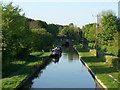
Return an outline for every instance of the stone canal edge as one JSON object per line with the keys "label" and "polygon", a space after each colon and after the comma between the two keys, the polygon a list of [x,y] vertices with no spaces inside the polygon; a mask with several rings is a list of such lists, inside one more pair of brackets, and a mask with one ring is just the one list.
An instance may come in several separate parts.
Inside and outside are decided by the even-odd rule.
{"label": "stone canal edge", "polygon": [[82,63],[86,68],[91,75],[94,80],[101,90],[108,90],[106,86],[102,83],[100,79],[96,78],[98,77],[96,76],[95,75],[88,65],[86,64],[79,54],[77,49],[74,47],[77,52],[79,56],[80,60]]}
{"label": "stone canal edge", "polygon": [[36,69],[27,77],[13,90],[21,90],[25,87],[23,86],[27,84],[25,83],[27,83],[34,78],[34,76],[38,73],[45,67],[48,62],[48,60],[46,60],[44,61],[36,67]]}
{"label": "stone canal edge", "polygon": [[[20,85],[19,85],[13,90],[17,90],[23,88],[23,86],[33,78],[35,74],[39,72],[45,65],[47,61],[46,61],[42,63],[32,72],[34,73],[31,74],[22,81]],[[89,67],[80,56],[78,53],[80,59],[80,60],[82,63],[86,68],[88,70],[92,77],[100,88],[103,90],[108,90],[106,86],[100,81],[101,80],[96,77],[98,76],[95,76],[95,75],[91,69]],[[78,52],[77,49],[74,47],[77,52],[77,54]]]}

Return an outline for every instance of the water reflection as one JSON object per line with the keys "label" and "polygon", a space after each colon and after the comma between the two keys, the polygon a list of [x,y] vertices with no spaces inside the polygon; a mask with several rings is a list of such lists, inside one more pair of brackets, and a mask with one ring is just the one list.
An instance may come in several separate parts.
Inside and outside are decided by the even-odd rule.
{"label": "water reflection", "polygon": [[70,46],[71,47],[63,47],[63,52],[67,54],[65,55],[68,56],[68,60],[71,61],[75,60],[79,60],[79,56],[76,50]]}
{"label": "water reflection", "polygon": [[54,63],[58,63],[60,58],[62,55],[62,54],[61,52],[59,56],[50,57],[50,58]]}
{"label": "water reflection", "polygon": [[89,73],[80,61],[79,58],[79,57],[76,51],[72,47],[66,48],[63,47],[62,49],[63,51],[61,58],[60,58],[56,60],[55,58],[55,62],[60,62],[56,64],[53,62],[47,66],[47,67],[43,72],[43,73],[38,75],[38,77],[32,80],[32,83],[31,88],[95,88],[95,83],[93,79]]}
{"label": "water reflection", "polygon": [[52,60],[54,63],[58,63],[59,62],[59,58],[52,58]]}

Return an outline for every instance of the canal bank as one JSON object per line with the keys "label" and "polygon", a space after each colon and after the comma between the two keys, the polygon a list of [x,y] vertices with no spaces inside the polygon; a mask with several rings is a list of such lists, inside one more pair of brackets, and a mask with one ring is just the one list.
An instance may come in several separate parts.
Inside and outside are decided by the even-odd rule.
{"label": "canal bank", "polygon": [[61,57],[57,63],[52,62],[47,66],[45,70],[43,70],[43,72],[37,75],[39,77],[35,77],[31,82],[30,89],[32,90],[34,88],[40,88],[38,89],[43,88],[91,88],[95,89],[96,88],[96,84],[88,71],[84,66],[79,59],[79,56],[76,50],[72,47],[73,48],[63,48],[63,52]]}
{"label": "canal bank", "polygon": [[[25,85],[26,82],[30,80],[35,73],[40,72],[40,70],[44,68],[45,66],[43,65],[50,64],[48,63],[52,61],[48,59],[49,54],[50,54],[49,52],[45,52],[41,54],[40,52],[38,53],[33,53],[35,54],[30,56],[30,57],[20,61],[16,63],[16,62],[12,64],[15,65],[14,68],[12,67],[14,66],[8,67],[13,69],[18,66],[18,65],[22,65],[21,66],[18,70],[17,68],[17,72],[12,72],[10,73],[15,73],[13,74],[8,77],[3,78],[2,81],[2,89],[5,90],[11,90],[21,88]],[[35,56],[36,55],[38,56]]]}
{"label": "canal bank", "polygon": [[[116,80],[119,80],[119,73],[116,69],[115,67],[107,65],[107,63],[101,58],[99,57],[98,59],[94,54],[94,50],[90,50],[89,52],[89,50],[85,48],[80,45],[75,45],[74,48],[75,46],[80,56],[82,62],[86,64],[84,64],[89,70],[89,67],[91,72],[91,70],[95,73],[92,73],[94,78],[96,79],[96,81],[100,87],[104,89],[109,89],[107,90],[112,89],[118,89],[119,83],[116,82]],[[114,77],[114,79],[110,77],[110,75]]]}
{"label": "canal bank", "polygon": [[[44,69],[52,61],[49,59],[49,57],[44,57],[43,59],[44,59],[44,61],[42,61],[43,62],[38,65],[37,66],[34,70],[30,75],[28,75],[28,77],[27,77],[15,88],[15,90],[17,89],[18,90],[18,89],[21,90],[21,89],[25,89],[26,87],[24,86],[31,80],[35,77],[36,74],[38,74],[39,72],[41,72],[42,69]],[[28,87],[27,88],[28,88]]]}
{"label": "canal bank", "polygon": [[[91,69],[89,67],[84,61],[80,55],[79,58],[80,56],[80,60],[87,69],[95,81],[99,89],[100,88],[102,90],[107,90],[107,88],[97,77],[96,75],[95,77],[95,75]],[[74,47],[78,54],[79,54],[78,49],[77,51],[76,47]]]}

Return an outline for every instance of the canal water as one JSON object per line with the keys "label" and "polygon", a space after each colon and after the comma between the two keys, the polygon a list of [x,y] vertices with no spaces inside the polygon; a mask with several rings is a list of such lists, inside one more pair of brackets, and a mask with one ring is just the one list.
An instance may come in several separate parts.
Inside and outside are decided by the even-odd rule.
{"label": "canal water", "polygon": [[68,48],[63,48],[63,50],[62,55],[58,61],[58,62],[54,63],[56,62],[52,62],[42,71],[43,72],[39,74],[38,77],[34,78],[32,81],[31,89],[32,88],[95,88],[96,86],[96,85],[93,78],[92,77],[88,71],[81,62],[79,58],[79,56],[75,50],[74,48],[70,47]]}

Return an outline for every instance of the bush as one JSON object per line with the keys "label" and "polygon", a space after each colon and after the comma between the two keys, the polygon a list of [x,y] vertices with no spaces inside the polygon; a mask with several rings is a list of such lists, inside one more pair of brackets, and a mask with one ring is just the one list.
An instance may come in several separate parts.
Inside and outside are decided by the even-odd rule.
{"label": "bush", "polygon": [[89,51],[89,50],[85,48],[82,44],[78,44],[80,45],[74,45],[74,46],[78,51],[79,52],[85,52]]}
{"label": "bush", "polygon": [[89,43],[88,46],[93,49],[94,47],[95,49],[95,43]]}
{"label": "bush", "polygon": [[106,47],[107,46],[104,45],[100,46],[100,47],[102,51],[106,51]]}
{"label": "bush", "polygon": [[16,58],[24,58],[29,55],[30,52],[28,48],[21,48],[17,53]]}
{"label": "bush", "polygon": [[112,66],[112,64],[113,56],[106,55],[105,57],[106,63],[108,66]]}
{"label": "bush", "polygon": [[118,55],[116,56],[120,57],[120,48],[118,51]]}
{"label": "bush", "polygon": [[114,58],[113,60],[112,58],[112,63],[113,67],[117,68],[117,70],[120,70],[120,58]]}
{"label": "bush", "polygon": [[95,57],[96,55],[96,50],[94,49],[90,49],[90,53],[94,55]]}

